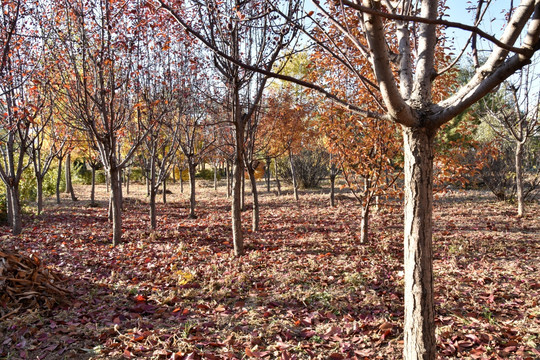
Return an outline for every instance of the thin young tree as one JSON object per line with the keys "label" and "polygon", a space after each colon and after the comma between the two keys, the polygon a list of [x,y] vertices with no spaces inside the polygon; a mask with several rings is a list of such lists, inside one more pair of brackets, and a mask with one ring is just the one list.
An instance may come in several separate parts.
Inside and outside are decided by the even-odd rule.
{"label": "thin young tree", "polygon": [[38,118],[47,101],[47,97],[42,95],[37,85],[46,82],[44,75],[45,67],[42,61],[44,52],[35,20],[36,7],[34,2],[19,0],[10,0],[1,2],[0,31],[0,149],[2,156],[0,163],[0,177],[6,186],[6,193],[8,212],[8,221],[15,236],[22,232],[22,221],[19,189],[23,171],[32,163],[25,155],[34,141],[35,134],[30,131],[32,123]]}
{"label": "thin young tree", "polygon": [[[145,16],[141,12],[149,10],[136,3],[122,4],[105,0],[93,0],[89,2],[77,1],[64,1],[57,4],[58,8],[50,22],[56,29],[56,43],[60,48],[57,62],[61,79],[58,85],[58,90],[66,100],[63,106],[65,119],[71,126],[86,133],[97,149],[110,182],[110,212],[113,228],[112,244],[117,245],[121,241],[122,231],[122,200],[121,171],[131,159],[141,141],[151,129],[151,125],[141,125],[142,119],[135,116],[134,108],[137,102],[135,82],[136,44],[137,33]],[[135,139],[127,136],[128,127],[137,129]],[[124,141],[125,151],[119,145]]]}
{"label": "thin young tree", "polygon": [[484,106],[486,115],[485,120],[498,135],[506,141],[514,143],[515,149],[514,157],[516,194],[518,217],[522,217],[525,213],[525,200],[523,159],[526,145],[534,136],[540,133],[539,118],[540,98],[540,94],[534,92],[533,83],[538,80],[536,76],[532,71],[532,66],[530,65],[520,71],[518,76],[513,81],[509,80],[505,81],[503,86],[500,91],[504,92],[503,97],[507,101],[499,102],[492,99],[484,102]]}
{"label": "thin young tree", "polygon": [[[200,19],[201,32],[196,32],[195,36],[214,51],[214,64],[229,92],[227,107],[235,136],[235,154],[233,164],[232,203],[232,226],[234,253],[238,256],[244,253],[243,231],[241,223],[242,199],[242,182],[244,170],[244,151],[246,126],[258,107],[269,76],[253,70],[261,68],[270,71],[278,59],[279,54],[292,42],[296,31],[294,27],[286,24],[278,17],[267,16],[270,12],[270,5],[264,2],[256,2],[244,0],[232,0],[222,1],[209,0],[201,2],[194,2],[192,17]],[[166,1],[157,1],[165,9],[185,28],[192,29],[191,24],[186,23],[187,9],[181,13],[172,9]],[[284,10],[291,18],[295,16],[300,5],[288,1]],[[252,71],[239,65],[245,63],[251,65]],[[227,56],[217,56],[223,53]]]}

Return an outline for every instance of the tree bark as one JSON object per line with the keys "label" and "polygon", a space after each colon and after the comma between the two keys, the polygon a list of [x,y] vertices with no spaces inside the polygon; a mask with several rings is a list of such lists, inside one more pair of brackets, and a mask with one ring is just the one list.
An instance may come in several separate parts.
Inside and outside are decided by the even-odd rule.
{"label": "tree bark", "polygon": [[367,243],[369,236],[368,229],[369,231],[369,223],[370,205],[370,201],[366,199],[367,203],[364,206],[362,210],[361,226],[360,237],[360,243],[365,244],[363,243]]}
{"label": "tree bark", "polygon": [[516,181],[516,193],[518,209],[518,217],[522,217],[524,214],[524,205],[523,182],[523,173],[522,169],[523,157],[523,143],[520,141],[516,141],[515,163]]}
{"label": "tree bark", "polygon": [[259,230],[260,210],[258,198],[258,193],[254,169],[248,166],[248,171],[251,183],[252,195],[253,199],[252,220],[252,231],[254,232]]}
{"label": "tree bark", "polygon": [[196,168],[197,164],[193,163],[192,159],[188,158],[188,169],[189,173],[190,189],[190,207],[189,218],[195,219],[197,217],[195,213],[196,197],[196,185],[195,176]]}
{"label": "tree bark", "polygon": [[60,204],[61,202],[60,193],[60,189],[62,172],[62,168],[63,158],[58,158],[58,169],[57,173],[56,190],[56,200],[57,204]]}
{"label": "tree bark", "polygon": [[112,245],[114,246],[118,245],[121,241],[122,231],[122,223],[121,184],[119,181],[119,169],[113,167],[109,170],[111,191],[110,206],[113,225],[113,232]]}
{"label": "tree bark", "polygon": [[292,153],[289,149],[289,162],[291,173],[293,187],[294,195],[295,200],[298,201],[299,199],[298,189],[298,185],[296,179]]}
{"label": "tree bark", "polygon": [[92,166],[92,174],[91,191],[90,202],[90,206],[95,206],[97,205],[95,201],[95,183],[96,167]]}
{"label": "tree bark", "polygon": [[215,161],[213,164],[214,180],[214,190],[217,191],[217,167]]}
{"label": "tree bark", "polygon": [[266,157],[266,161],[265,176],[267,191],[269,194],[270,190],[270,181],[271,165],[271,161],[270,157]]}
{"label": "tree bark", "polygon": [[243,171],[241,175],[241,210],[242,212],[246,211],[245,194],[245,172]]}
{"label": "tree bark", "polygon": [[150,192],[150,196],[149,200],[150,204],[150,216],[151,228],[152,230],[156,230],[157,225],[156,206],[156,192],[155,187],[151,187]]}
{"label": "tree bark", "polygon": [[163,193],[162,200],[165,205],[167,202],[167,177],[165,176],[162,183]]}
{"label": "tree bark", "polygon": [[6,208],[7,213],[7,217],[8,225],[11,227],[13,223],[13,208],[11,204],[11,192],[9,186],[6,185],[6,204],[7,210]]}
{"label": "tree bark", "polygon": [[180,187],[180,191],[183,195],[184,190],[183,175],[183,168],[181,168],[179,169],[180,177],[179,175]]}
{"label": "tree bark", "polygon": [[241,223],[241,188],[243,172],[243,159],[238,154],[233,165],[232,192],[232,229],[233,237],[234,253],[236,256],[240,256],[244,254],[243,233]]}
{"label": "tree bark", "polygon": [[419,359],[436,359],[436,347],[434,317],[432,249],[432,213],[433,195],[432,191],[433,173],[433,143],[434,131],[430,131],[423,128],[413,128],[403,127],[404,149],[405,156],[404,169],[405,198],[404,211],[404,269],[405,285],[404,356],[404,360]]}
{"label": "tree bark", "polygon": [[278,175],[278,169],[277,158],[275,158],[274,161],[274,166],[275,178],[277,190],[277,196],[281,196],[281,186],[280,181]]}
{"label": "tree bark", "polygon": [[11,228],[12,226],[12,235],[19,235],[22,230],[22,218],[20,205],[19,184],[16,184],[11,184],[9,192],[10,196],[11,207],[12,221]]}
{"label": "tree bark", "polygon": [[130,195],[129,194],[130,186],[130,182],[131,166],[126,170],[126,194]]}
{"label": "tree bark", "polygon": [[36,174],[37,190],[36,200],[37,202],[37,213],[39,216],[42,212],[43,208],[43,176]]}
{"label": "tree bark", "polygon": [[335,207],[335,183],[336,175],[332,173],[330,176],[331,189],[330,190],[330,205],[331,207]]}
{"label": "tree bark", "polygon": [[65,173],[65,178],[66,186],[65,193],[69,193],[73,202],[78,200],[75,195],[72,183],[71,170],[71,157],[69,152],[66,157],[66,161],[65,168],[66,168]]}
{"label": "tree bark", "polygon": [[230,172],[230,167],[229,160],[227,160],[226,165],[226,175],[227,185],[227,189],[226,193],[227,193],[226,197],[229,198],[231,197],[232,188]]}

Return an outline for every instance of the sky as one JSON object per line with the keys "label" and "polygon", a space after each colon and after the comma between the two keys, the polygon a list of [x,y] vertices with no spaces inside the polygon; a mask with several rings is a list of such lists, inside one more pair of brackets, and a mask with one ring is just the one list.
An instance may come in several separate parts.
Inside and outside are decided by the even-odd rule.
{"label": "sky", "polygon": [[[504,17],[509,8],[512,1],[508,0],[494,0],[490,5],[482,23],[480,25],[480,29],[489,34],[499,37],[504,29],[505,22]],[[454,0],[447,0],[447,6],[449,7],[448,16],[444,19],[456,22],[463,23],[469,25],[473,25],[474,19],[476,12],[476,7],[472,4],[476,5],[478,1]],[[471,33],[469,32],[457,29],[449,29],[446,34],[455,41],[456,47],[458,50],[465,44]],[[484,41],[482,47],[486,49],[493,47],[489,42]],[[520,2],[516,0],[513,5]]]}

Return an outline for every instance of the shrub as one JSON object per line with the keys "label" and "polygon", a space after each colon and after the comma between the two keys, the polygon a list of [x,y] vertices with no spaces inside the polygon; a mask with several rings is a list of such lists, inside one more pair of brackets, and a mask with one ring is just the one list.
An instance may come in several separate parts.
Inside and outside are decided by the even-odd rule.
{"label": "shrub", "polygon": [[[214,171],[211,169],[205,169],[196,173],[196,178],[200,178],[206,180],[214,180]],[[220,180],[221,180],[221,176],[218,170],[217,175],[217,179]]]}
{"label": "shrub", "polygon": [[[293,155],[293,165],[295,169],[296,177],[301,188],[314,188],[318,187],[321,181],[329,175],[329,154],[320,148],[315,150],[302,150],[299,154]],[[281,177],[288,181],[292,181],[291,172],[288,158],[278,160],[278,172]]]}

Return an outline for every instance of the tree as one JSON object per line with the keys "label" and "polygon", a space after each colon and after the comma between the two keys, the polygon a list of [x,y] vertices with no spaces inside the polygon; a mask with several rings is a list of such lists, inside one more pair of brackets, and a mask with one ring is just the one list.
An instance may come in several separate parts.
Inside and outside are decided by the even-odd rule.
{"label": "tree", "polygon": [[[325,20],[320,22],[310,13],[306,14],[315,26],[321,25],[323,37],[304,31],[312,41],[342,61],[380,103],[378,112],[366,110],[361,103],[349,103],[324,86],[276,73],[245,63],[209,43],[205,42],[218,55],[242,67],[299,84],[316,90],[352,111],[364,116],[397,123],[401,126],[404,145],[405,218],[404,223],[405,316],[404,333],[404,359],[434,359],[436,355],[433,294],[432,216],[433,198],[433,145],[438,129],[480,99],[503,81],[528,63],[540,46],[540,2],[533,0],[522,0],[519,6],[508,13],[508,24],[499,39],[485,33],[477,27],[454,23],[441,19],[438,2],[431,0],[393,2],[369,0],[355,1],[343,0],[337,3],[322,4],[317,1],[313,3]],[[481,36],[494,44],[493,50],[485,62],[479,65],[473,76],[450,96],[440,99],[434,98],[433,85],[446,70],[436,68],[436,51],[438,46],[444,46],[440,31],[447,26],[458,27],[472,32],[474,38]],[[334,46],[331,38],[326,38],[325,29],[336,27],[349,38],[348,47]],[[362,74],[354,64],[347,61],[354,56],[364,57],[369,64],[373,81]],[[178,13],[160,1],[182,26],[195,36],[204,41],[203,36]],[[272,10],[279,13],[298,28],[307,29],[304,25],[280,11],[277,6]],[[357,26],[349,27],[343,17],[356,16]],[[477,8],[477,20],[481,18],[484,2],[480,1]],[[328,9],[335,6],[341,10],[333,13]]]}
{"label": "tree", "polygon": [[[42,89],[42,92],[48,96],[47,103],[39,118],[35,121],[31,123],[31,131],[34,135],[34,141],[30,144],[29,155],[34,167],[34,174],[36,178],[37,188],[36,200],[37,204],[37,210],[38,216],[43,211],[43,183],[45,176],[49,170],[53,160],[61,153],[66,144],[67,140],[67,136],[59,136],[58,123],[54,118],[54,100],[51,95],[50,89],[48,90]],[[46,155],[43,157],[44,147],[48,149]]]}
{"label": "tree", "polygon": [[31,163],[25,156],[34,140],[34,134],[30,131],[32,123],[38,118],[40,113],[47,102],[47,97],[41,95],[37,85],[44,82],[43,74],[44,64],[40,61],[43,55],[43,45],[40,38],[34,18],[36,8],[33,2],[21,0],[10,0],[1,2],[2,15],[0,20],[0,150],[2,157],[0,164],[0,177],[6,186],[8,211],[8,219],[14,235],[20,234],[22,227],[19,187],[23,172]]}
{"label": "tree", "polygon": [[[55,45],[59,46],[57,66],[61,79],[56,88],[62,95],[65,120],[73,127],[87,134],[97,149],[109,179],[111,188],[110,209],[113,226],[112,244],[116,245],[121,241],[122,229],[122,201],[121,170],[128,164],[140,143],[153,126],[141,124],[142,119],[134,116],[137,97],[135,84],[136,70],[134,66],[137,57],[136,42],[139,30],[149,9],[136,3],[123,4],[106,0],[93,0],[89,2],[83,1],[65,1],[59,4],[49,19],[50,28],[56,28]],[[128,140],[127,135],[128,126],[137,128],[136,137],[122,154],[120,143]]]}
{"label": "tree", "polygon": [[[194,35],[204,44],[215,50],[213,59],[215,67],[228,90],[228,99],[227,106],[230,116],[230,121],[234,129],[235,141],[235,154],[233,163],[232,206],[232,226],[234,253],[238,256],[244,253],[243,233],[241,222],[241,195],[245,156],[244,152],[246,126],[258,108],[269,76],[256,71],[260,68],[270,72],[282,50],[286,48],[294,38],[296,30],[278,17],[267,16],[270,11],[270,3],[241,0],[194,2],[193,13],[186,10],[176,11],[165,2],[161,0],[157,2],[165,9],[185,28],[193,29],[185,20],[187,16],[200,18],[201,32]],[[295,16],[298,4],[289,1],[285,11],[289,17]],[[239,65],[245,63],[250,65],[252,70]],[[217,56],[225,53],[227,56]]]}
{"label": "tree", "polygon": [[533,83],[536,79],[531,72],[531,67],[527,66],[519,72],[519,77],[514,81],[506,81],[501,90],[505,92],[502,97],[507,99],[502,104],[494,99],[485,102],[486,121],[498,135],[506,141],[513,141],[515,148],[514,158],[516,197],[517,199],[518,217],[524,216],[524,200],[525,194],[524,190],[523,159],[525,147],[531,138],[540,132],[538,119],[540,104],[540,98],[539,94],[533,95]]}

